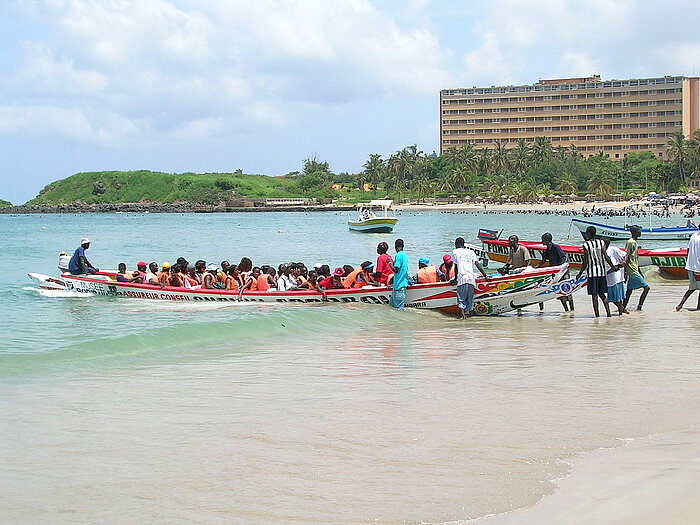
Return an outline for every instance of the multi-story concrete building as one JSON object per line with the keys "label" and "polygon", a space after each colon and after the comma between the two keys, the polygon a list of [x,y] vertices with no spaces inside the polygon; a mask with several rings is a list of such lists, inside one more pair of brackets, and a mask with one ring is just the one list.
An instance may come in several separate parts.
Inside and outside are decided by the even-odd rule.
{"label": "multi-story concrete building", "polygon": [[440,95],[440,152],[471,143],[476,149],[490,147],[499,140],[511,149],[520,138],[532,143],[538,137],[547,137],[554,148],[575,146],[582,155],[589,156],[603,152],[612,159],[620,159],[630,152],[650,150],[660,157],[665,157],[668,140],[672,132],[681,131],[687,136],[700,127],[700,79],[696,77],[670,76],[654,78],[603,81],[598,74],[593,77],[544,80],[532,85],[479,87],[441,90]]}

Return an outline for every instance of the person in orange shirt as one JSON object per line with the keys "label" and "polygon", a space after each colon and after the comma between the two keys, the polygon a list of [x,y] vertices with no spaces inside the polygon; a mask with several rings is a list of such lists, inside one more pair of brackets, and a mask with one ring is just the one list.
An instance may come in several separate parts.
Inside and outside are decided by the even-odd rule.
{"label": "person in orange shirt", "polygon": [[440,265],[439,270],[442,275],[443,276],[441,280],[446,281],[450,281],[456,278],[457,272],[457,268],[455,263],[454,263],[450,254],[444,254],[443,257],[443,264]]}
{"label": "person in orange shirt", "polygon": [[244,284],[240,287],[239,296],[239,300],[241,300],[244,291],[258,291],[258,279],[261,274],[260,268],[256,266],[252,268],[249,277],[245,280]]}
{"label": "person in orange shirt", "polygon": [[[353,288],[362,286],[366,283],[361,276],[367,269],[373,267],[373,264],[369,261],[364,261],[361,265],[349,272],[345,278],[344,276],[342,283],[344,288]],[[358,279],[361,284],[357,285],[358,283]]]}
{"label": "person in orange shirt", "polygon": [[418,261],[418,267],[417,280],[419,284],[428,283],[437,283],[440,279],[439,275],[439,271],[434,265],[430,265],[430,260],[426,257],[420,257]]}
{"label": "person in orange shirt", "polygon": [[268,265],[263,265],[261,268],[261,273],[257,280],[257,285],[258,291],[264,292],[272,289],[276,289],[277,284],[275,278],[275,269]]}

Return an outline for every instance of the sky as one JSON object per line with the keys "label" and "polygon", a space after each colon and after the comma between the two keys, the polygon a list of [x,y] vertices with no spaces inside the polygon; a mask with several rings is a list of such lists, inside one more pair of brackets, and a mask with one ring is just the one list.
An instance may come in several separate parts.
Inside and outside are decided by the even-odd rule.
{"label": "sky", "polygon": [[575,0],[0,0],[0,198],[20,204],[34,197],[47,183],[84,171],[148,169],[169,172],[233,172],[281,175],[300,169],[305,157],[329,162],[332,171],[358,173],[371,153],[386,157],[413,143],[426,154],[439,149],[439,90],[447,88],[535,83],[539,79],[599,74],[605,79],[700,74],[700,1]]}

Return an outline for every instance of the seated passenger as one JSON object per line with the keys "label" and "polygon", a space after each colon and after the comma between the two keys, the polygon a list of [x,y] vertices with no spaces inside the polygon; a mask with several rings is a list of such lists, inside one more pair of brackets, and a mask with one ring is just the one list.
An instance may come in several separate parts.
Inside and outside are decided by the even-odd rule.
{"label": "seated passenger", "polygon": [[221,268],[219,272],[217,274],[217,278],[218,282],[220,282],[224,283],[228,274],[229,269],[231,265],[228,261],[225,260],[221,262]]}
{"label": "seated passenger", "polygon": [[118,271],[115,279],[119,282],[134,282],[134,277],[132,273],[127,271],[127,267],[125,263],[118,263]]}
{"label": "seated passenger", "polygon": [[260,269],[258,266],[252,268],[248,276],[240,287],[239,294],[239,299],[240,301],[245,290],[253,292],[258,291],[258,278],[261,276]]}
{"label": "seated passenger", "polygon": [[275,269],[268,265],[261,266],[261,273],[258,279],[258,291],[267,291],[271,289],[276,289],[277,283],[274,277],[275,273]]}
{"label": "seated passenger", "polygon": [[315,290],[321,294],[323,301],[327,301],[327,296],[324,290],[320,285],[318,278],[318,274],[316,270],[310,270],[308,273],[307,283],[308,289]]}
{"label": "seated passenger", "polygon": [[148,270],[145,274],[143,283],[162,287],[166,285],[160,281],[157,263],[151,262],[149,265]]}
{"label": "seated passenger", "polygon": [[443,276],[441,280],[449,282],[456,278],[457,272],[456,264],[452,260],[451,254],[444,254],[443,257],[443,262],[439,268],[440,271]]}
{"label": "seated passenger", "polygon": [[359,276],[364,272],[366,268],[374,266],[370,261],[366,261],[362,263],[358,267],[347,272],[347,268],[345,267],[346,275],[343,279],[343,284],[344,288],[349,288],[360,287],[356,285]]}
{"label": "seated passenger", "polygon": [[285,267],[284,272],[280,276],[277,281],[277,291],[291,291],[299,289],[299,282],[297,279],[297,265],[293,263]]}
{"label": "seated passenger", "polygon": [[176,264],[172,265],[170,269],[170,273],[167,282],[169,286],[178,287],[183,287],[184,283],[181,277],[181,270],[180,265],[176,263]]}
{"label": "seated passenger", "polygon": [[342,279],[345,273],[343,268],[339,267],[334,270],[333,274],[329,277],[324,278],[320,283],[321,287],[325,289],[340,289],[344,288],[343,286]]}
{"label": "seated passenger", "polygon": [[357,276],[352,288],[361,288],[365,286],[380,286],[373,276],[373,271],[374,265],[369,261],[365,261],[362,265],[363,270]]}
{"label": "seated passenger", "polygon": [[430,260],[426,257],[420,257],[418,261],[418,266],[417,281],[419,284],[428,283],[435,283],[440,280],[439,275],[439,270],[434,265],[430,265]]}
{"label": "seated passenger", "polygon": [[163,262],[161,266],[161,271],[157,274],[159,282],[163,284],[164,286],[169,284],[170,271],[171,267],[170,262]]}
{"label": "seated passenger", "polygon": [[217,288],[217,276],[218,268],[213,264],[209,264],[204,270],[200,272],[202,281],[202,289],[213,289]]}
{"label": "seated passenger", "polygon": [[241,280],[237,265],[230,265],[224,282],[227,290],[231,290],[238,291],[241,285]]}
{"label": "seated passenger", "polygon": [[243,257],[238,265],[238,270],[242,277],[245,282],[249,276],[252,271],[253,265],[252,260],[246,257]]}
{"label": "seated passenger", "polygon": [[203,278],[206,272],[206,261],[202,260],[197,260],[195,263],[194,270],[195,270],[194,274],[190,274],[197,282],[197,284],[202,285],[203,283]]}

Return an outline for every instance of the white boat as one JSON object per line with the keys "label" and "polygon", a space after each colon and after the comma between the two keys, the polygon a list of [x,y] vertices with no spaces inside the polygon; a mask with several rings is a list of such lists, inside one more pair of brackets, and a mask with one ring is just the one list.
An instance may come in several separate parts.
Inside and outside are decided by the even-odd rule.
{"label": "white boat", "polygon": [[[585,284],[585,276],[578,280],[567,278],[568,264],[558,267],[535,269],[515,275],[495,276],[489,280],[479,278],[476,285],[474,308],[477,315],[496,315],[570,294]],[[50,290],[71,291],[100,296],[166,301],[238,302],[238,292],[216,289],[189,288],[117,282],[115,272],[100,272],[94,275],[72,275],[64,272],[59,278],[33,273],[27,275],[43,289]],[[411,285],[406,290],[406,308],[435,309],[448,313],[459,313],[456,303],[456,287],[447,282]],[[388,304],[392,289],[385,286],[326,290],[327,303],[339,303]],[[296,291],[244,292],[241,300],[245,302],[306,304],[323,302],[322,294],[314,290]]]}
{"label": "white boat", "polygon": [[[698,227],[671,227],[641,228],[642,236],[640,237],[644,240],[688,240],[694,233],[699,231]],[[628,240],[631,236],[629,227],[619,227],[597,222],[580,219],[572,219],[572,223],[578,228],[583,236],[586,230],[590,225],[596,227],[596,237],[608,237],[612,240]]]}
{"label": "white boat", "polygon": [[[348,228],[353,231],[372,233],[390,233],[398,221],[398,218],[389,214],[389,210],[394,201],[391,200],[380,199],[373,200],[368,203],[363,203],[358,205],[358,211],[356,219],[348,219]],[[384,211],[382,215],[377,215],[374,210],[378,208]]]}
{"label": "white boat", "polygon": [[572,224],[578,228],[584,238],[586,229],[590,226],[594,226],[597,230],[596,237],[608,237],[612,240],[622,241],[631,238],[629,219],[628,212],[631,208],[637,208],[643,205],[648,205],[648,228],[641,228],[642,235],[642,239],[647,240],[687,240],[700,229],[689,220],[686,226],[670,227],[652,227],[651,198],[650,200],[625,202],[604,205],[599,208],[607,211],[614,210],[625,210],[625,223],[623,227],[615,226],[608,224],[576,218],[572,219]]}

